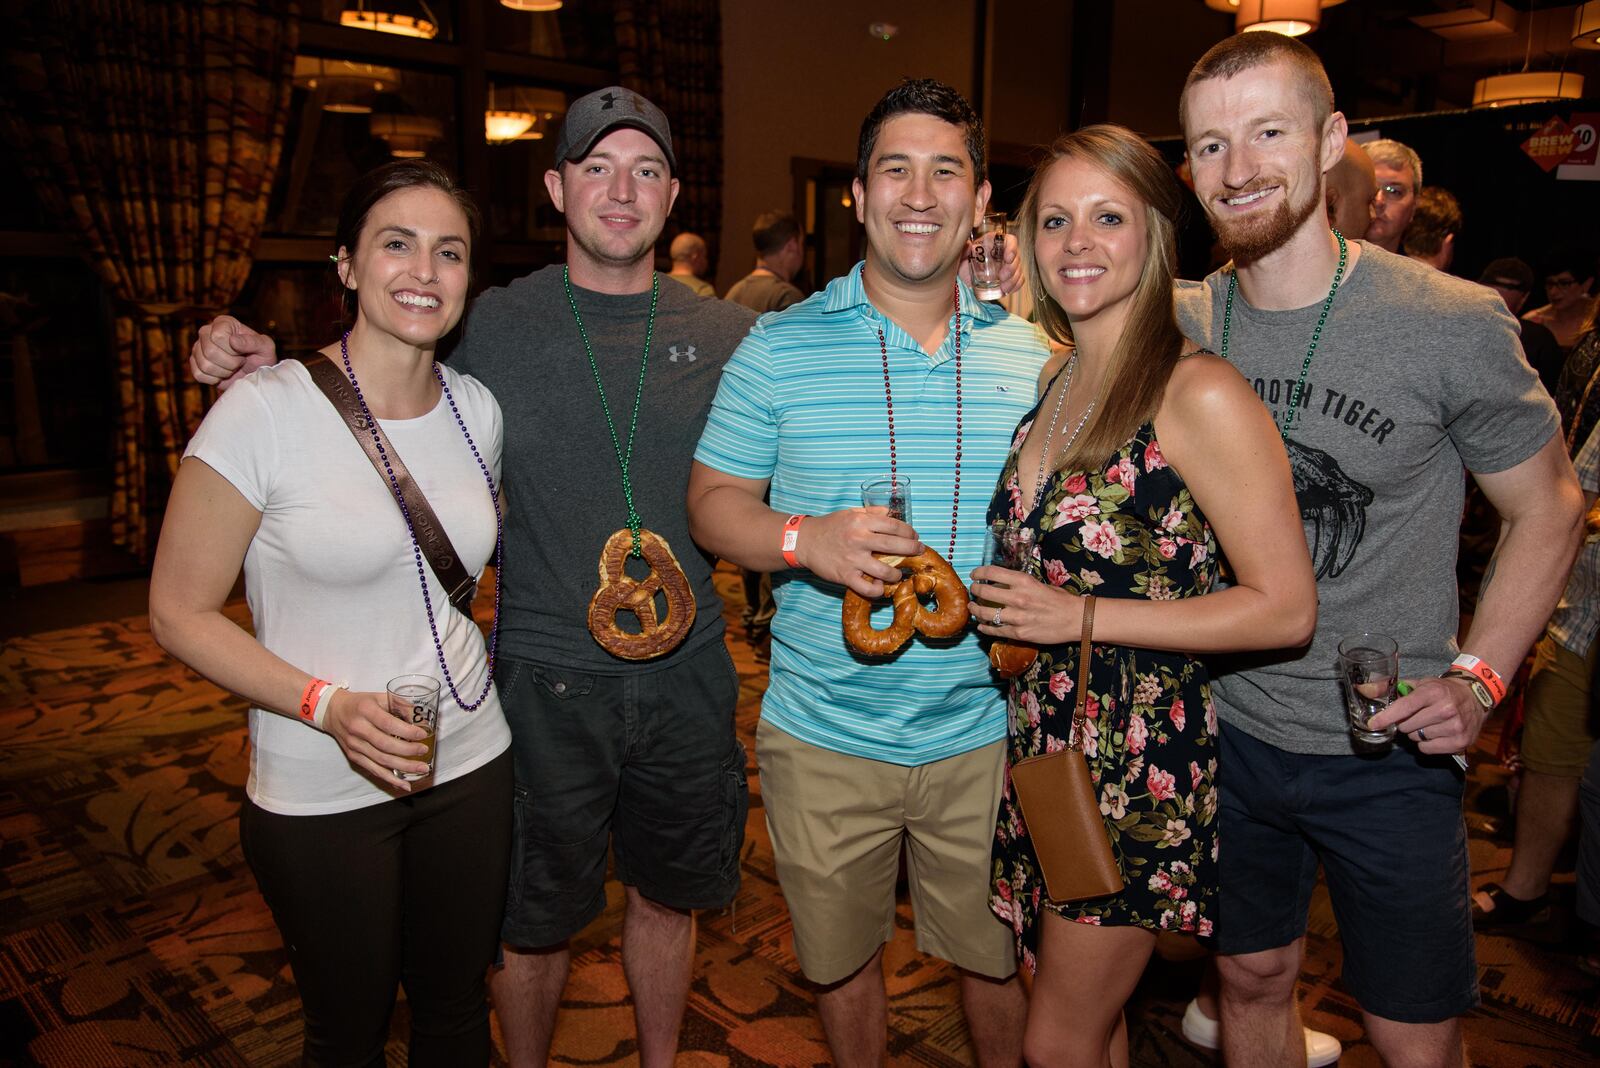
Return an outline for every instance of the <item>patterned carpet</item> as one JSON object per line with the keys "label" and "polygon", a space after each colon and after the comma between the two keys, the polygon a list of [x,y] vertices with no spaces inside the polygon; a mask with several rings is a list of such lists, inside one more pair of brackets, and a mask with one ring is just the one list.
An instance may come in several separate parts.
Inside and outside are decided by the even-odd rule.
{"label": "patterned carpet", "polygon": [[[135,616],[11,639],[0,656],[0,1066],[291,1065],[299,1058],[298,1002],[276,931],[239,854],[236,818],[246,771],[243,705],[169,661],[151,640],[144,616]],[[744,887],[733,909],[704,917],[680,1064],[691,1066],[813,1065],[828,1061],[806,985],[798,974],[763,820],[752,757],[752,808],[743,862]],[[1568,912],[1564,907],[1544,926],[1478,941],[1485,1004],[1467,1024],[1473,1064],[1499,1067],[1593,1065],[1600,1056],[1599,985],[1573,968]],[[604,1065],[637,1063],[619,953],[621,887],[612,883],[608,911],[580,936],[555,1046],[558,1064]],[[902,904],[899,932],[886,957],[891,989],[891,1063],[936,1066],[972,1063],[952,970],[912,949],[909,910]],[[1177,1021],[1198,977],[1199,964],[1157,962],[1146,975],[1130,1012],[1135,1066],[1215,1064],[1181,1040]],[[1337,935],[1325,898],[1316,901],[1301,992],[1307,1019],[1347,1042],[1346,1067],[1379,1063],[1362,1037],[1358,1010],[1339,984]],[[1480,766],[1473,775],[1473,861],[1480,878],[1503,869],[1509,848],[1494,809],[1503,803],[1503,774]],[[752,740],[765,671],[733,625],[729,641],[743,680],[738,724],[748,747]],[[388,1062],[404,1064],[407,1015],[402,1001],[394,1020]],[[718,573],[725,597],[738,600],[736,575]]]}

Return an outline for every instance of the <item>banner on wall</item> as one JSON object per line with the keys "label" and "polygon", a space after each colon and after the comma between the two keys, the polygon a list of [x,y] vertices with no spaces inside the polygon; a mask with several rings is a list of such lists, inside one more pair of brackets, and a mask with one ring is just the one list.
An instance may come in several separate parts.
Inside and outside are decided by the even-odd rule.
{"label": "banner on wall", "polygon": [[1600,181],[1600,112],[1575,113],[1571,118],[1570,126],[1574,140],[1573,148],[1556,171],[1557,179]]}
{"label": "banner on wall", "polygon": [[1551,116],[1534,134],[1522,143],[1522,150],[1539,166],[1548,173],[1563,164],[1572,153],[1576,140],[1572,128],[1558,116]]}

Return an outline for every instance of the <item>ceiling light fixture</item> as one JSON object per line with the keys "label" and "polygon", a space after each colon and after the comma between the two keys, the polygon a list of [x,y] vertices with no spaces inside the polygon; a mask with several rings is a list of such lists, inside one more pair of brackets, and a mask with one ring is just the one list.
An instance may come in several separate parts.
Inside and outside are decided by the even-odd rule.
{"label": "ceiling light fixture", "polygon": [[1254,31],[1272,31],[1295,37],[1310,32],[1320,25],[1320,10],[1335,6],[1344,0],[1204,0],[1208,8],[1235,15],[1235,32]]}
{"label": "ceiling light fixture", "polygon": [[531,112],[499,109],[488,109],[485,114],[486,139],[488,143],[497,144],[516,140],[534,125],[535,117]]}
{"label": "ceiling light fixture", "polygon": [[1315,30],[1320,24],[1320,0],[1241,0],[1235,13],[1235,28],[1237,32],[1256,31],[1269,31],[1291,36],[1299,36]]}
{"label": "ceiling light fixture", "polygon": [[1600,0],[1590,0],[1582,5],[1575,11],[1571,43],[1574,48],[1590,50],[1600,50]]}
{"label": "ceiling light fixture", "polygon": [[501,5],[514,10],[526,12],[541,13],[559,11],[563,6],[563,0],[500,0]]}
{"label": "ceiling light fixture", "polygon": [[1477,108],[1490,108],[1577,98],[1583,95],[1584,79],[1581,74],[1555,71],[1524,72],[1496,75],[1478,79],[1474,85],[1472,107]]}
{"label": "ceiling light fixture", "polygon": [[[1241,5],[1241,0],[1204,0],[1206,6],[1212,9],[1231,14],[1236,13]],[[1343,3],[1345,0],[1320,0],[1320,7],[1325,9]]]}
{"label": "ceiling light fixture", "polygon": [[491,83],[488,93],[488,107],[485,113],[485,130],[487,143],[500,144],[516,140],[524,134],[536,123],[535,113],[515,106],[518,102],[515,88],[511,92],[513,106],[509,108],[497,108],[495,102],[495,88]]}
{"label": "ceiling light fixture", "polygon": [[397,91],[402,83],[399,71],[392,67],[313,56],[296,55],[292,81],[296,88],[322,93],[322,109],[331,112],[353,114],[371,113],[374,94]]}
{"label": "ceiling light fixture", "polygon": [[444,131],[442,121],[434,117],[404,114],[375,114],[370,117],[370,131],[372,135],[385,141],[392,156],[396,158],[424,158],[429,145],[442,139]]}
{"label": "ceiling light fixture", "polygon": [[418,38],[432,39],[438,34],[438,20],[424,0],[419,0],[420,14],[415,14],[367,8],[366,0],[356,0],[355,8],[344,8],[339,22],[343,26]]}
{"label": "ceiling light fixture", "polygon": [[1527,34],[1524,64],[1521,72],[1487,76],[1476,80],[1474,84],[1472,108],[1490,108],[1577,98],[1583,95],[1584,79],[1582,75],[1563,71],[1530,71],[1535,21],[1531,16],[1527,20]]}

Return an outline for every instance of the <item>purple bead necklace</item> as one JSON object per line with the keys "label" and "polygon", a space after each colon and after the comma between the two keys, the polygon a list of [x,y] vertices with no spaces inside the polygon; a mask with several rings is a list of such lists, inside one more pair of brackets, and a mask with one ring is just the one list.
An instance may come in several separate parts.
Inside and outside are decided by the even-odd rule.
{"label": "purple bead necklace", "polygon": [[349,330],[341,338],[341,354],[345,372],[351,383],[389,479],[391,490],[400,507],[410,537],[427,616],[438,662],[450,691],[460,708],[471,713],[483,705],[492,686],[500,616],[503,532],[503,522],[495,483],[466,426],[437,361],[432,364],[434,373],[467,443],[485,478],[496,520],[495,577],[494,613],[488,649],[484,687],[475,701],[467,702],[459,692],[446,660],[428,587],[427,574],[410,513],[377,429],[377,423],[366,403],[349,358],[348,347]]}

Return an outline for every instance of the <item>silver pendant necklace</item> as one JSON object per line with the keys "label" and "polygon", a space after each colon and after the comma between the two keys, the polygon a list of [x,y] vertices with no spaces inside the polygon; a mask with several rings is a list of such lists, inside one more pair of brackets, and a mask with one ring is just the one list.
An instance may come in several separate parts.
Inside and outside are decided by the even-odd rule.
{"label": "silver pendant necklace", "polygon": [[[1073,382],[1078,356],[1075,350],[1069,358],[1061,391],[1051,417],[1042,451],[1034,489],[1030,498],[1029,515],[1037,508],[1046,486],[1046,474],[1051,454],[1051,449],[1057,425]],[[1091,399],[1063,447],[1063,453],[1070,452],[1095,407],[1095,401]]]}

